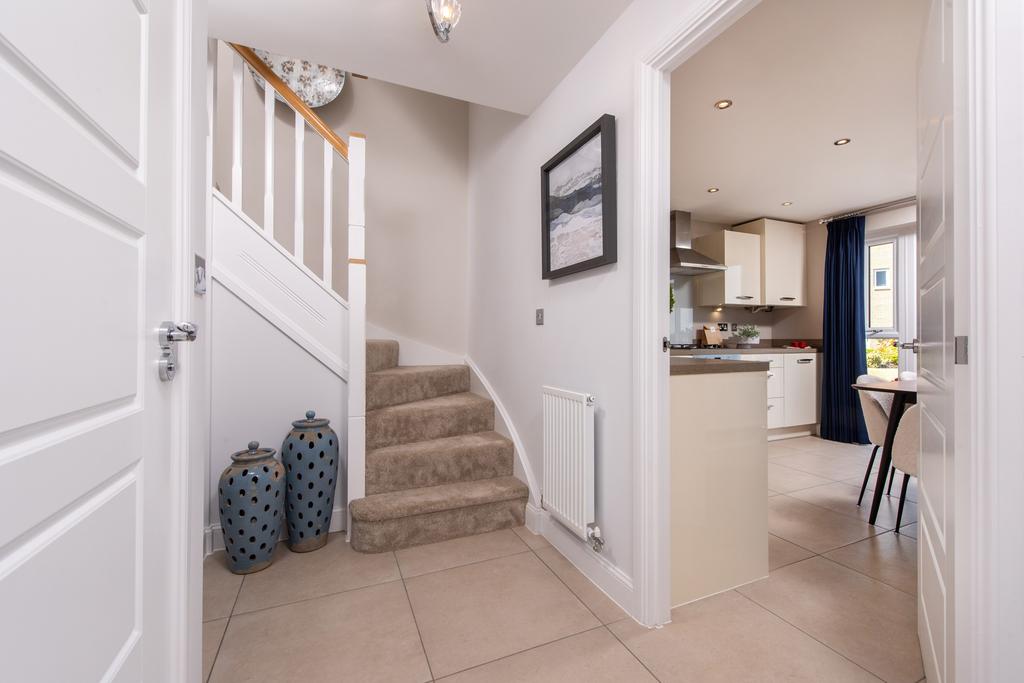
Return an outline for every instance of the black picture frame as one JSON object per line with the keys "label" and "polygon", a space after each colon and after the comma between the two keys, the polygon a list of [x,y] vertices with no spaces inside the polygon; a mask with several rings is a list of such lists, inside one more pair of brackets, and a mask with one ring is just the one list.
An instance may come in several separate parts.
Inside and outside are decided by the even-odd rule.
{"label": "black picture frame", "polygon": [[[615,117],[609,114],[605,114],[541,167],[542,228],[542,279],[550,280],[617,262],[617,207]],[[600,155],[601,237],[602,251],[600,255],[552,269],[551,248],[552,200],[550,182],[552,172],[598,135],[600,135]],[[567,213],[559,207],[553,208],[561,214]]]}

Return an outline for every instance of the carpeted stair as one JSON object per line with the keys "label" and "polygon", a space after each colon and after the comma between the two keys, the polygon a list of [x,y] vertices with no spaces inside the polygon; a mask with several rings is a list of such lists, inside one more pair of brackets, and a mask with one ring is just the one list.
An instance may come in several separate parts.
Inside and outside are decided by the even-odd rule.
{"label": "carpeted stair", "polygon": [[382,552],[523,525],[529,489],[513,475],[513,447],[510,441],[494,431],[494,402],[470,392],[470,369],[463,365],[423,366],[398,366],[399,343],[389,340],[367,340],[366,497],[352,502],[352,548],[362,552]]}

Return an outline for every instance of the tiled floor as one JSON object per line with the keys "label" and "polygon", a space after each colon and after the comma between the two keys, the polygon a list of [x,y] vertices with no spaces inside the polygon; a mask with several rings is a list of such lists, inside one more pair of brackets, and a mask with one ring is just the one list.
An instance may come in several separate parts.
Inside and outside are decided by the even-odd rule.
{"label": "tiled floor", "polygon": [[907,502],[905,534],[893,535],[896,499],[886,499],[876,527],[854,503],[869,450],[807,438],[771,443],[769,477],[770,578],[672,610],[672,623],[656,631],[641,628],[543,539],[522,528],[377,555],[357,554],[337,535],[320,551],[299,555],[281,548],[272,567],[244,578],[229,574],[219,553],[207,559],[204,601],[204,675],[211,681],[559,681],[887,681],[915,683],[923,677],[916,632],[916,505]]}

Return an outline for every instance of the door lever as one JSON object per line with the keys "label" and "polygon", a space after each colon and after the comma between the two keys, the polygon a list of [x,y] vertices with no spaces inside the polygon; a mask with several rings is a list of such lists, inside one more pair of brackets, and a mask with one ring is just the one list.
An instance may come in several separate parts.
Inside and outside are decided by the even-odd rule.
{"label": "door lever", "polygon": [[196,340],[198,330],[195,324],[188,322],[175,323],[170,321],[164,321],[158,329],[158,340],[161,351],[161,357],[158,363],[159,376],[162,381],[172,381],[176,375],[178,363],[176,346],[178,342],[191,342]]}
{"label": "door lever", "polygon": [[910,350],[917,355],[919,352],[919,340],[916,338],[911,342],[900,343],[900,348],[903,349]]}

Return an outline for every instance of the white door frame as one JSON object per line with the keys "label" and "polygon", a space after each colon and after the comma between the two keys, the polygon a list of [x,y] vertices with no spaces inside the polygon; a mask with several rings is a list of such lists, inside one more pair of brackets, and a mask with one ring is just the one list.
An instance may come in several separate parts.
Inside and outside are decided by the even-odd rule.
{"label": "white door frame", "polygon": [[669,402],[669,356],[662,351],[661,340],[668,335],[668,298],[665,285],[669,282],[668,250],[670,117],[670,73],[760,2],[756,0],[711,0],[680,24],[671,35],[654,46],[638,66],[636,97],[637,127],[637,191],[633,261],[633,289],[636,303],[633,316],[633,339],[634,538],[635,575],[638,592],[639,622],[651,626],[670,622],[670,517],[668,412]]}

